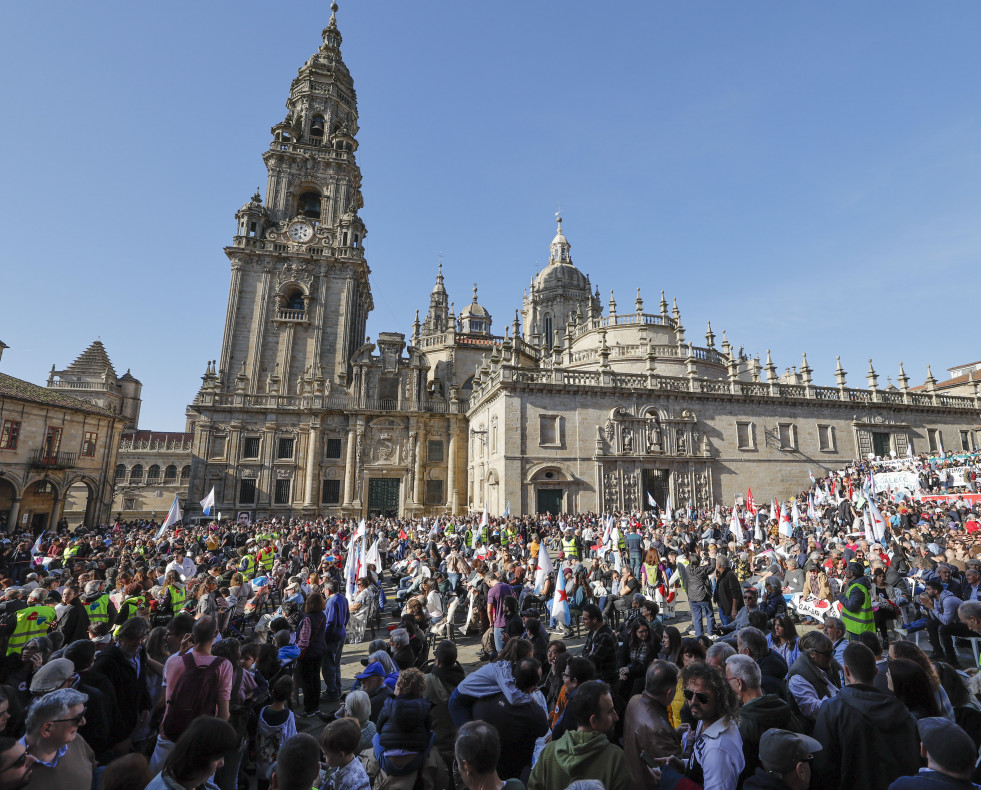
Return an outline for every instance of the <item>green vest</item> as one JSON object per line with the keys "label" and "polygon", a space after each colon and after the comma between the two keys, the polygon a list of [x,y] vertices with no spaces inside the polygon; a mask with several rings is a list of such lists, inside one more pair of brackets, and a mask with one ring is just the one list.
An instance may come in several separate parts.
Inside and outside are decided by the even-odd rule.
{"label": "green vest", "polygon": [[247,581],[254,576],[255,568],[255,560],[253,556],[248,554],[243,557],[247,567],[242,571]]}
{"label": "green vest", "polygon": [[574,557],[578,559],[578,550],[575,538],[568,539],[564,538],[562,540],[562,550],[566,558]]}
{"label": "green vest", "polygon": [[857,587],[862,591],[863,601],[858,612],[853,613],[845,605],[842,610],[841,615],[846,631],[852,634],[859,634],[863,632],[875,632],[874,619],[869,589],[855,581],[849,586],[846,594],[846,598],[850,597],[853,589]]}
{"label": "green vest", "polygon": [[8,641],[7,654],[20,653],[24,647],[31,639],[46,635],[57,619],[55,609],[45,605],[36,605],[25,608],[16,614],[16,626]]}
{"label": "green vest", "polygon": [[271,572],[275,559],[275,551],[270,547],[267,554],[267,549],[262,549],[257,555],[257,559],[258,563],[266,574]]}
{"label": "green vest", "polygon": [[172,609],[175,614],[179,613],[182,609],[187,596],[186,590],[183,588],[178,588],[168,584]]}
{"label": "green vest", "polygon": [[108,594],[102,594],[99,598],[92,602],[86,603],[86,607],[89,617],[91,623],[108,622],[110,599]]}

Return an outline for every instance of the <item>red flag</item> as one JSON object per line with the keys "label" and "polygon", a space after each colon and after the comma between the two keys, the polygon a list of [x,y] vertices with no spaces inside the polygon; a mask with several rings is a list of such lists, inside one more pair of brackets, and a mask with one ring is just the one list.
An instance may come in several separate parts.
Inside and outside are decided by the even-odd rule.
{"label": "red flag", "polygon": [[404,540],[408,537],[404,530],[400,528],[399,537],[400,540]]}
{"label": "red flag", "polygon": [[749,513],[755,517],[758,511],[750,488],[747,489],[746,508]]}

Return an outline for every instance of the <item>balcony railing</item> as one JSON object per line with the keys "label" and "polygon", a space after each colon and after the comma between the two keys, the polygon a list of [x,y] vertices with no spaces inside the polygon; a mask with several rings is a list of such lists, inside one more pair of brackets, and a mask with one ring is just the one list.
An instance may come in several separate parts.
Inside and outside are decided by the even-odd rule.
{"label": "balcony railing", "polygon": [[30,461],[31,466],[52,469],[69,469],[76,467],[77,453],[73,452],[61,452],[51,453],[43,449],[33,450]]}

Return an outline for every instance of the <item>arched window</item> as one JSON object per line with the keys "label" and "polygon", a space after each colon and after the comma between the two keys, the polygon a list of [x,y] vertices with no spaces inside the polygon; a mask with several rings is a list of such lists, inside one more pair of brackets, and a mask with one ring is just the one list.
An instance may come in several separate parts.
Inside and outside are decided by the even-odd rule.
{"label": "arched window", "polygon": [[130,478],[131,482],[138,482],[142,481],[144,473],[144,469],[142,465],[138,464],[131,468]]}
{"label": "arched window", "polygon": [[126,475],[126,468],[124,464],[117,464],[115,472],[115,476],[116,480],[120,480],[125,479]]}
{"label": "arched window", "polygon": [[177,466],[172,464],[167,466],[164,472],[164,481],[174,481],[177,477]]}
{"label": "arched window", "polygon": [[160,476],[160,469],[159,465],[153,464],[147,471],[147,482],[159,480]]}
{"label": "arched window", "polygon": [[303,293],[300,291],[295,291],[287,297],[286,306],[286,310],[301,311],[305,310],[305,304],[303,298]]}
{"label": "arched window", "polygon": [[190,473],[190,467],[191,466],[187,465],[182,467],[180,477],[182,482],[189,479]]}
{"label": "arched window", "polygon": [[319,193],[315,191],[309,190],[302,193],[298,198],[297,213],[303,216],[319,220],[321,216],[321,197]]}
{"label": "arched window", "polygon": [[550,349],[553,345],[553,321],[551,313],[545,313],[543,317],[544,339],[545,346]]}

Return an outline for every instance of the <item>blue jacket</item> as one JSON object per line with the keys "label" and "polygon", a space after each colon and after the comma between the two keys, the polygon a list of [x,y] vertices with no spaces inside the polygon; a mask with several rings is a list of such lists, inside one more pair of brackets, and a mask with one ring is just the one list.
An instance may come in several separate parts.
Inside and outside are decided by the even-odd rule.
{"label": "blue jacket", "polygon": [[326,619],[325,627],[326,641],[330,643],[336,643],[346,638],[346,626],[350,619],[349,606],[346,597],[340,594],[334,594],[327,599],[324,611]]}

